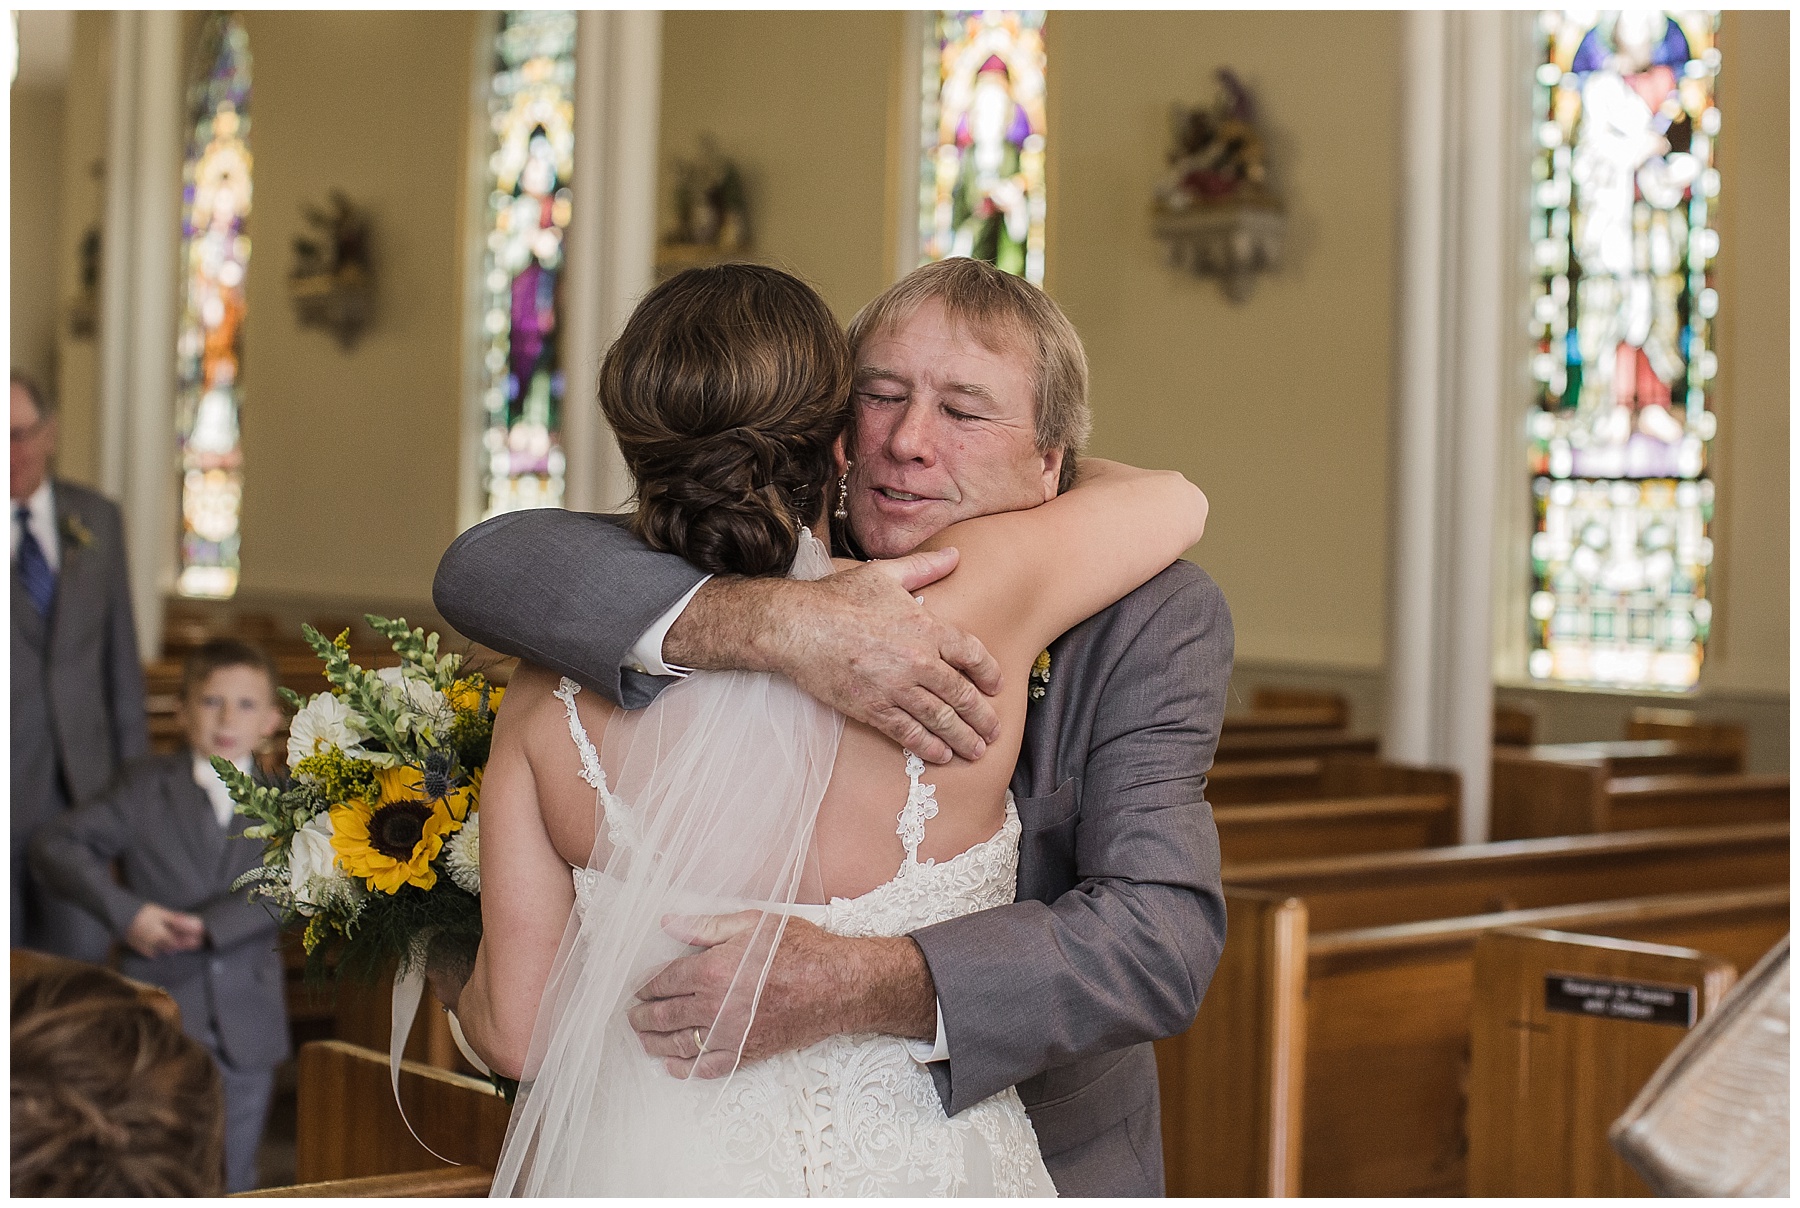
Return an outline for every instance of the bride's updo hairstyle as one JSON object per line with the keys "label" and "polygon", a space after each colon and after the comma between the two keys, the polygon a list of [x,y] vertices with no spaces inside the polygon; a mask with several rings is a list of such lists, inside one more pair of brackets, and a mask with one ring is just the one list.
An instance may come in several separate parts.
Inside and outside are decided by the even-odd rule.
{"label": "bride's updo hairstyle", "polygon": [[801,280],[765,265],[732,264],[686,270],[653,289],[639,304],[600,367],[599,401],[637,485],[636,531],[651,547],[678,554],[704,571],[748,575],[785,573],[796,554],[800,527],[818,520],[836,474],[831,447],[848,420],[852,367],[847,339],[823,300]]}

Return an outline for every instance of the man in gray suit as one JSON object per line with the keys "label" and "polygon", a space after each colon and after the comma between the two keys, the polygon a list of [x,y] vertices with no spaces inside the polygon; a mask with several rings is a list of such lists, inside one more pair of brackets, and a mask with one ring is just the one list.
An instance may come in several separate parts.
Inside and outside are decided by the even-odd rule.
{"label": "man in gray suit", "polygon": [[[752,1059],[842,1033],[880,1032],[916,1038],[950,1115],[1016,1084],[1062,1195],[1155,1195],[1163,1190],[1154,1040],[1190,1026],[1222,949],[1225,927],[1216,831],[1204,796],[1232,661],[1232,625],[1221,592],[1204,572],[1184,560],[1052,644],[1045,693],[1031,705],[1013,788],[1022,825],[1017,902],[888,939],[850,939],[789,923],[745,1052]],[[676,558],[651,551],[605,517],[553,511],[514,512],[468,530],[445,555],[433,592],[438,609],[464,634],[587,683],[626,707],[642,707],[680,667],[782,671],[815,696],[929,758],[979,757],[997,722],[981,691],[998,691],[995,665],[976,641],[924,616],[908,592],[954,566],[946,554],[903,556],[955,520],[1040,504],[1046,482],[1068,487],[1086,424],[1086,360],[1069,322],[1041,291],[975,260],[951,260],[919,269],[864,308],[849,330],[857,360],[850,470],[838,493],[857,552],[900,561],[848,570],[819,581],[709,579]],[[706,947],[659,974],[630,1016],[649,1052],[695,1060],[694,1029],[711,1024],[742,953],[742,940],[701,928],[691,937]],[[927,335],[947,324],[986,366],[971,380],[945,380]],[[698,1058],[701,1076],[724,1074],[731,1054]]]}
{"label": "man in gray suit", "polygon": [[11,618],[11,944],[96,962],[105,960],[111,940],[90,914],[34,883],[24,857],[33,832],[43,823],[108,788],[123,764],[149,750],[144,685],[135,635],[120,513],[114,504],[93,491],[48,476],[57,436],[57,419],[48,397],[16,370],[11,376],[12,597]]}

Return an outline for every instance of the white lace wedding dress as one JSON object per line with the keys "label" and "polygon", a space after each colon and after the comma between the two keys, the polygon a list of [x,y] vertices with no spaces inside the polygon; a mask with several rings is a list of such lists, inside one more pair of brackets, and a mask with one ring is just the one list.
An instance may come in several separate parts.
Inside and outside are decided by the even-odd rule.
{"label": "white lace wedding dress", "polygon": [[[625,1018],[631,994],[591,989],[602,982],[637,988],[664,963],[690,950],[649,924],[625,956],[597,957],[633,913],[626,898],[647,875],[675,860],[667,844],[659,850],[657,820],[613,790],[576,707],[577,684],[565,678],[558,691],[606,837],[618,853],[605,868],[574,869],[577,911],[540,1014],[555,1035],[534,1037],[534,1050],[545,1055],[536,1082],[554,1087],[526,1111],[541,1086],[529,1085],[516,1110],[495,1183],[495,1195],[1054,1196],[1030,1119],[1012,1087],[948,1119],[929,1073],[904,1039],[876,1034],[835,1036],[809,1047],[741,1066],[725,1080],[678,1079],[639,1045]],[[889,937],[1014,900],[1020,824],[1009,794],[1003,826],[991,838],[941,863],[917,858],[927,822],[939,811],[933,786],[922,781],[923,761],[907,752],[908,798],[895,817],[905,856],[892,879],[857,898],[771,907],[844,936]],[[697,914],[727,913],[760,904],[688,892],[658,904]],[[584,1004],[618,1001],[599,1019]],[[689,876],[681,885],[715,885],[709,876]],[[729,782],[742,800],[750,777]],[[778,696],[767,712],[779,715],[784,701]]]}

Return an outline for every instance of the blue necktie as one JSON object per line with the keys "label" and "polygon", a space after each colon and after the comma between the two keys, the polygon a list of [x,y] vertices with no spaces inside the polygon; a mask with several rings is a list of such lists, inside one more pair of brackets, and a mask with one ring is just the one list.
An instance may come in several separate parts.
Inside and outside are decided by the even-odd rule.
{"label": "blue necktie", "polygon": [[24,587],[40,616],[47,619],[56,588],[56,574],[49,564],[44,552],[30,525],[30,512],[28,504],[19,504],[15,515],[21,529],[21,537],[17,553],[18,569]]}

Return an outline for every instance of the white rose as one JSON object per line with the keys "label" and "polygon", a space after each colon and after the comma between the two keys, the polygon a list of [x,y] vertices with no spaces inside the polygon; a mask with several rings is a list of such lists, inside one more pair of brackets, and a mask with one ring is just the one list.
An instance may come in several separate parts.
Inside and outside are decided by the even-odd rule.
{"label": "white rose", "polygon": [[321,745],[349,752],[356,748],[369,733],[365,719],[332,693],[320,693],[299,710],[291,723],[288,747],[288,764],[291,769],[303,758],[317,753]]}
{"label": "white rose", "polygon": [[[377,670],[376,675],[384,687],[388,699],[395,709],[422,715],[428,722],[439,723],[449,721],[451,707],[443,693],[426,680],[406,675],[401,667],[390,667]],[[402,729],[410,729],[410,720],[403,715],[401,719]]]}
{"label": "white rose", "polygon": [[290,889],[302,914],[311,915],[326,904],[334,889],[333,882],[349,880],[336,865],[336,854],[331,842],[334,829],[329,813],[319,813],[293,835],[289,857]]}

